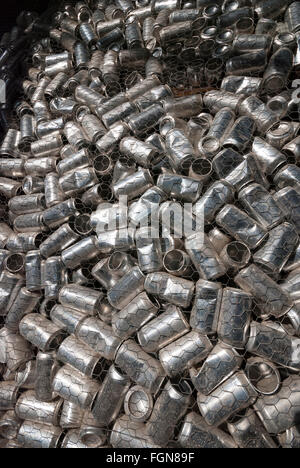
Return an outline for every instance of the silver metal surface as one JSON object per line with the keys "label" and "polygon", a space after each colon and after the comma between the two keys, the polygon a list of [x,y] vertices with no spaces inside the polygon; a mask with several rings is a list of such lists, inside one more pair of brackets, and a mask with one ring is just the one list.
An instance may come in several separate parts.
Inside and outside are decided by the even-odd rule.
{"label": "silver metal surface", "polygon": [[74,2],[62,1],[39,14],[25,11],[16,19],[17,25],[0,37],[0,314],[0,448],[109,448],[114,450],[146,448],[172,451],[205,448],[299,448],[300,290],[300,127],[299,122],[300,18],[299,0],[82,0]]}

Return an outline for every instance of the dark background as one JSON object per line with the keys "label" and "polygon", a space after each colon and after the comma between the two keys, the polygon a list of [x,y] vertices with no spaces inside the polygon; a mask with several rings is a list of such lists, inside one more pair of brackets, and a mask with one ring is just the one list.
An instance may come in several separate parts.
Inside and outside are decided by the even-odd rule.
{"label": "dark background", "polygon": [[51,2],[51,0],[1,0],[0,30],[0,36],[5,32],[10,30],[16,23],[16,19],[20,12],[24,10],[28,10],[35,11],[42,13],[48,6]]}

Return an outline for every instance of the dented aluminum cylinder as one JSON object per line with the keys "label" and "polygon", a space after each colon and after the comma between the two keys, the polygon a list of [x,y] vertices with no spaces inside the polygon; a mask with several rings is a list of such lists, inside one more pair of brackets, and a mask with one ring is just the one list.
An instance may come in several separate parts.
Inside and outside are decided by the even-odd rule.
{"label": "dented aluminum cylinder", "polygon": [[84,312],[90,315],[95,315],[100,305],[101,300],[103,296],[103,293],[84,286],[79,285],[75,284],[68,284],[60,289],[59,296],[59,300],[62,305],[68,307]]}
{"label": "dented aluminum cylinder", "polygon": [[239,272],[235,278],[235,283],[245,291],[253,295],[256,303],[261,309],[264,314],[273,315],[276,317],[280,317],[290,310],[292,302],[289,296],[281,287],[281,286],[256,265],[252,264]]}
{"label": "dented aluminum cylinder", "polygon": [[185,370],[190,368],[206,358],[213,346],[207,336],[201,334],[197,331],[193,330],[160,350],[159,357],[161,363],[166,372],[171,378],[176,376]]}
{"label": "dented aluminum cylinder", "polygon": [[298,2],[295,1],[289,5],[285,13],[285,21],[288,25],[291,32],[295,33],[299,32],[300,28],[300,13],[299,6]]}
{"label": "dented aluminum cylinder", "polygon": [[220,341],[212,350],[205,360],[202,366],[198,369],[192,367],[190,370],[190,376],[197,391],[204,395],[208,395],[235,372],[239,369],[242,363],[242,358],[234,348]]}
{"label": "dented aluminum cylinder", "polygon": [[244,416],[238,417],[231,422],[228,423],[228,429],[231,435],[240,448],[248,448],[246,449],[254,448],[258,449],[259,448],[276,448],[276,444],[264,428],[260,421],[253,410],[249,409]]}
{"label": "dented aluminum cylinder", "polygon": [[157,185],[161,190],[172,198],[174,198],[184,202],[196,202],[200,195],[202,188],[201,182],[192,178],[176,174],[164,172],[166,173],[159,175],[157,182]]}
{"label": "dented aluminum cylinder", "polygon": [[258,221],[264,228],[271,229],[284,220],[284,215],[283,211],[273,197],[266,188],[259,184],[253,183],[241,190],[238,195],[239,200],[251,217]]}
{"label": "dented aluminum cylinder", "polygon": [[227,182],[223,180],[219,180],[211,184],[203,195],[198,200],[193,207],[193,213],[200,217],[204,217],[204,223],[210,222],[215,219],[217,213],[226,203],[230,203],[233,199],[234,194],[234,190],[232,186]]}
{"label": "dented aluminum cylinder", "polygon": [[278,439],[283,449],[284,448],[299,448],[299,431],[297,426],[294,426],[289,429],[288,429],[283,433],[278,436]]}
{"label": "dented aluminum cylinder", "polygon": [[258,50],[260,51],[250,52],[240,55],[236,55],[229,59],[226,63],[226,69],[227,75],[235,75],[239,76],[244,74],[247,76],[258,76],[264,71],[267,64],[267,52],[264,50]]}
{"label": "dented aluminum cylinder", "polygon": [[254,403],[257,397],[257,393],[252,386],[243,371],[239,371],[220,385],[208,396],[198,393],[197,401],[200,412],[208,424],[213,426],[217,426],[239,411],[248,407]]}
{"label": "dented aluminum cylinder", "polygon": [[237,448],[237,446],[233,439],[224,431],[216,427],[209,426],[203,418],[198,414],[194,412],[189,412],[184,419],[178,438],[179,443],[181,447],[186,448]]}
{"label": "dented aluminum cylinder", "polygon": [[268,241],[254,254],[253,258],[254,262],[258,264],[262,270],[269,274],[279,273],[296,247],[299,240],[297,232],[292,224],[285,222],[272,229],[269,233]]}
{"label": "dented aluminum cylinder", "polygon": [[242,242],[251,249],[253,249],[259,246],[267,236],[267,231],[262,226],[240,209],[233,205],[227,205],[217,214],[216,220],[217,224],[237,240]]}
{"label": "dented aluminum cylinder", "polygon": [[59,364],[56,360],[56,354],[52,352],[46,353],[39,351],[36,357],[36,371],[35,392],[36,398],[41,401],[49,402],[53,400],[54,396],[52,386],[53,379],[55,375],[59,368]]}
{"label": "dented aluminum cylinder", "polygon": [[281,389],[275,395],[263,396],[258,398],[254,406],[255,410],[269,434],[278,434],[290,429],[294,426],[295,419],[299,408],[299,377],[296,375],[292,375],[283,381]]}
{"label": "dented aluminum cylinder", "polygon": [[62,429],[59,427],[34,421],[27,421],[25,420],[22,424],[19,431],[17,439],[20,444],[22,448],[34,448],[39,449],[43,448],[45,449],[54,448],[58,448],[58,445],[63,433]]}
{"label": "dented aluminum cylinder", "polygon": [[190,403],[192,390],[187,381],[183,379],[179,384],[173,383],[170,381],[167,382],[156,402],[149,420],[146,425],[147,432],[154,442],[160,445],[164,445],[168,443],[168,441],[172,439],[177,421],[184,415]]}
{"label": "dented aluminum cylinder", "polygon": [[139,165],[146,168],[150,168],[154,164],[159,161],[161,157],[155,147],[149,143],[141,141],[133,137],[126,137],[120,141],[120,149],[121,153],[122,153],[128,157],[133,159]]}
{"label": "dented aluminum cylinder", "polygon": [[116,308],[120,310],[124,307],[129,304],[129,302],[141,292],[143,291],[144,287],[145,277],[139,267],[134,267],[126,273],[110,290],[107,297],[111,305]]}
{"label": "dented aluminum cylinder", "polygon": [[76,330],[76,337],[82,341],[86,344],[102,357],[109,360],[113,360],[119,347],[121,343],[121,339],[114,334],[112,327],[101,320],[94,317],[87,317],[80,322]]}
{"label": "dented aluminum cylinder", "polygon": [[195,152],[191,143],[183,131],[177,128],[173,128],[175,129],[169,131],[166,136],[166,149],[172,165],[175,169],[181,172],[187,170],[187,169],[191,162],[195,157]]}
{"label": "dented aluminum cylinder", "polygon": [[190,318],[190,324],[193,329],[208,335],[216,333],[222,294],[222,287],[221,283],[208,281],[201,279],[196,283],[195,296]]}
{"label": "dented aluminum cylinder", "polygon": [[140,329],[137,334],[139,345],[147,352],[153,353],[164,347],[168,344],[185,334],[189,331],[189,326],[187,321],[180,308],[172,305],[168,305],[166,310],[151,320]]}
{"label": "dented aluminum cylinder", "polygon": [[80,341],[76,338],[72,336],[68,336],[60,345],[57,351],[57,359],[63,363],[71,366],[89,377],[96,377],[100,374],[101,364],[101,359],[100,355],[95,352],[88,346]]}
{"label": "dented aluminum cylinder", "polygon": [[6,411],[15,408],[16,402],[19,396],[20,391],[20,387],[19,386],[15,381],[8,380],[6,381],[1,381],[0,384],[0,410],[2,411]]}
{"label": "dented aluminum cylinder", "polygon": [[156,316],[159,308],[159,303],[157,302],[151,301],[147,294],[143,292],[135,297],[126,307],[119,311],[114,314],[112,318],[112,328],[116,335],[124,339],[128,338],[132,335],[136,333],[144,324],[148,322]]}
{"label": "dented aluminum cylinder", "polygon": [[116,197],[119,198],[122,196],[127,196],[129,200],[133,199],[144,193],[148,189],[153,185],[153,180],[151,175],[148,169],[142,169],[120,180],[113,185],[113,190]]}
{"label": "dented aluminum cylinder", "polygon": [[250,320],[251,320],[252,304],[252,295],[241,290],[233,288],[224,288],[222,295],[222,299],[220,307],[218,326],[217,330],[219,339],[225,343],[230,345],[237,349],[244,349],[246,343],[248,339]]}
{"label": "dented aluminum cylinder", "polygon": [[290,164],[285,166],[277,172],[274,178],[275,185],[280,189],[288,186],[292,187],[299,188],[299,178],[300,174],[298,165]]}
{"label": "dented aluminum cylinder", "polygon": [[5,322],[7,327],[14,331],[18,331],[20,322],[23,317],[24,316],[32,312],[33,312],[39,301],[41,296],[37,293],[32,292],[25,288],[22,288],[16,298],[9,310]]}
{"label": "dented aluminum cylinder", "polygon": [[91,260],[99,255],[99,250],[97,244],[97,240],[96,236],[90,236],[81,240],[75,244],[62,251],[61,256],[62,261],[65,266],[66,267],[73,270],[74,269],[84,262]]}
{"label": "dented aluminum cylinder", "polygon": [[1,344],[3,348],[2,350],[4,354],[3,359],[1,359],[6,365],[9,371],[13,372],[17,371],[20,367],[25,365],[33,356],[33,352],[29,344],[23,337],[11,330],[5,327],[3,327],[0,334]]}
{"label": "dented aluminum cylinder", "polygon": [[197,234],[192,235],[187,238],[185,242],[185,248],[200,276],[202,278],[206,280],[211,280],[216,279],[224,275],[226,271],[226,268],[218,254],[215,250],[208,237],[204,233],[200,236]]}
{"label": "dented aluminum cylinder", "polygon": [[269,130],[272,126],[278,122],[278,118],[277,118],[276,114],[269,110],[265,104],[256,96],[251,96],[241,101],[239,108],[240,114],[245,115],[253,119],[256,124],[258,130],[262,135]]}
{"label": "dented aluminum cylinder", "polygon": [[147,275],[145,280],[144,287],[148,294],[152,294],[156,296],[163,301],[166,301],[173,304],[184,308],[188,307],[191,301],[194,290],[194,283],[190,281],[183,278],[179,278],[164,272],[155,272]]}
{"label": "dented aluminum cylinder", "polygon": [[122,406],[125,395],[129,389],[130,383],[129,378],[118,368],[115,365],[111,365],[101,387],[101,388],[95,400],[92,411],[94,417],[100,426],[105,426],[110,424],[114,420],[115,420]]}
{"label": "dented aluminum cylinder", "polygon": [[279,324],[268,321],[260,323],[256,322],[252,322],[250,328],[250,334],[246,349],[253,354],[269,360],[284,367],[297,371],[300,367],[298,354],[299,338],[287,334],[284,328]]}
{"label": "dented aluminum cylinder", "polygon": [[159,446],[153,442],[146,432],[145,426],[142,422],[132,421],[128,415],[124,414],[118,418],[113,427],[110,438],[110,444],[115,448],[121,448],[125,449],[132,448],[143,448],[141,449],[150,448],[159,448]]}
{"label": "dented aluminum cylinder", "polygon": [[59,345],[63,338],[63,331],[58,327],[44,317],[36,313],[32,314],[32,313],[25,316],[21,321],[19,326],[20,334],[27,340],[42,351],[51,351],[56,349]]}
{"label": "dented aluminum cylinder", "polygon": [[78,371],[68,365],[65,365],[58,370],[53,380],[53,391],[64,399],[73,403],[85,409],[90,409],[100,388],[99,383]]}
{"label": "dented aluminum cylinder", "polygon": [[120,346],[117,352],[115,362],[127,376],[137,384],[147,388],[150,392],[155,394],[160,388],[165,377],[165,372],[159,361],[145,352],[138,344],[131,339],[129,339]]}
{"label": "dented aluminum cylinder", "polygon": [[34,391],[28,390],[20,396],[17,402],[15,411],[17,415],[20,419],[25,419],[29,421],[34,421],[48,424],[52,424],[58,426],[60,412],[62,404],[62,399],[56,399],[50,402],[43,402],[37,399]]}
{"label": "dented aluminum cylinder", "polygon": [[226,135],[233,124],[235,119],[235,115],[234,111],[230,108],[226,107],[217,112],[209,130],[203,139],[200,140],[198,148],[201,154],[209,158],[214,156],[221,150],[223,141],[224,141]]}
{"label": "dented aluminum cylinder", "polygon": [[266,92],[271,95],[279,93],[286,87],[288,78],[292,70],[294,57],[292,51],[288,48],[280,48],[271,58],[268,65],[267,69],[265,71],[263,79],[263,86]]}
{"label": "dented aluminum cylinder", "polygon": [[66,331],[68,333],[72,334],[76,334],[77,329],[80,325],[83,320],[87,317],[87,314],[81,311],[72,308],[66,307],[56,304],[51,309],[49,314],[52,321],[55,324]]}

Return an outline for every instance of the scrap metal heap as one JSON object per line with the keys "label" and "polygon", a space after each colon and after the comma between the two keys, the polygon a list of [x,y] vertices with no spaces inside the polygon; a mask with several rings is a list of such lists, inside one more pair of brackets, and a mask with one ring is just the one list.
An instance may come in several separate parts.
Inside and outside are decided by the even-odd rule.
{"label": "scrap metal heap", "polygon": [[[45,19],[25,11],[18,20],[18,27],[2,37],[0,59],[2,77],[9,100],[2,103],[1,124],[5,130],[0,148],[0,424],[0,446],[6,448],[159,448],[253,448],[300,447],[300,126],[299,122],[300,82],[300,2],[287,0],[96,0],[64,3]],[[16,67],[23,58],[27,72],[21,84],[23,96],[16,101]]]}

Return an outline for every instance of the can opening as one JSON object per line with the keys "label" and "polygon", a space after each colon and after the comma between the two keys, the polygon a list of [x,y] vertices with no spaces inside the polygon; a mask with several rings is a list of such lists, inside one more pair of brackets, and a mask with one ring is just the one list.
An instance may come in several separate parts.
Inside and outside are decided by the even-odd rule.
{"label": "can opening", "polygon": [[129,394],[129,396],[126,401],[126,407],[128,414],[132,416],[135,420],[145,420],[150,415],[152,408],[153,404],[152,399],[150,394],[142,388],[138,387],[134,387]]}
{"label": "can opening", "polygon": [[265,85],[266,91],[272,94],[275,94],[280,92],[285,86],[285,77],[283,77],[276,75],[275,77],[275,75],[271,77],[265,82]]}
{"label": "can opening", "polygon": [[86,214],[81,214],[78,216],[74,217],[73,224],[75,232],[76,232],[81,235],[87,235],[91,233],[92,232],[92,228],[90,224],[90,216]]}
{"label": "can opening", "polygon": [[230,54],[231,48],[229,45],[225,44],[220,44],[219,46],[215,48],[214,53],[214,57],[219,58],[223,58],[229,54]]}
{"label": "can opening", "polygon": [[213,38],[217,35],[218,29],[216,26],[210,26],[203,29],[201,36],[207,38]]}
{"label": "can opening", "polygon": [[53,351],[57,349],[58,348],[65,337],[65,334],[62,332],[57,332],[57,334],[49,340],[47,348],[49,351]]}
{"label": "can opening", "polygon": [[104,435],[99,433],[99,429],[95,429],[95,433],[92,428],[90,431],[88,430],[81,435],[81,442],[91,448],[94,447],[98,447],[104,444],[105,440]]}
{"label": "can opening", "polygon": [[226,247],[226,251],[229,258],[234,262],[243,265],[249,261],[251,253],[250,252],[248,247],[244,244],[240,242],[230,242]]}
{"label": "can opening", "polygon": [[208,160],[199,158],[199,159],[194,160],[191,165],[191,168],[192,172],[198,176],[205,177],[209,175],[212,171],[212,163]]}
{"label": "can opening", "polygon": [[118,82],[114,81],[113,81],[109,83],[108,83],[105,88],[105,92],[107,96],[108,97],[112,97],[121,92],[120,84]]}
{"label": "can opening", "polygon": [[206,65],[206,71],[210,73],[213,73],[221,70],[223,66],[223,62],[221,59],[217,58],[213,58],[208,61]]}
{"label": "can opening", "polygon": [[193,21],[192,26],[192,30],[195,31],[200,31],[205,27],[206,23],[206,19],[204,17],[200,17]]}
{"label": "can opening", "polygon": [[111,201],[114,197],[113,193],[109,185],[107,184],[102,184],[98,186],[97,190],[98,194],[103,200],[107,201]]}
{"label": "can opening", "polygon": [[7,439],[11,439],[16,437],[18,430],[18,429],[17,425],[12,422],[14,421],[9,422],[8,420],[7,422],[0,424],[0,434],[3,438]]}
{"label": "can opening", "polygon": [[171,250],[165,254],[163,261],[165,269],[169,272],[177,272],[181,270],[184,266],[184,258],[183,253],[179,250]]}
{"label": "can opening", "polygon": [[220,148],[220,144],[218,140],[216,138],[207,136],[209,137],[204,137],[201,142],[201,145],[204,153],[212,154],[216,154],[219,150]]}
{"label": "can opening", "polygon": [[282,33],[278,34],[278,40],[282,42],[284,44],[289,44],[294,42],[295,40],[295,35],[291,33],[285,32],[287,33]]}
{"label": "can opening", "polygon": [[24,195],[23,186],[20,186],[16,189],[15,196],[19,196]]}
{"label": "can opening", "polygon": [[268,395],[275,393],[278,389],[281,381],[279,372],[278,372],[277,368],[270,363],[257,360],[250,364],[246,367],[246,371],[249,379],[254,388],[258,391],[263,394]]}
{"label": "can opening", "polygon": [[216,39],[217,41],[218,42],[227,44],[232,42],[233,40],[234,34],[232,30],[230,29],[226,30],[222,31],[224,32],[219,33],[219,34]]}
{"label": "can opening", "polygon": [[123,264],[124,266],[124,262],[126,262],[126,254],[122,252],[116,251],[118,252],[115,252],[110,256],[108,264],[109,269],[117,273],[121,268]]}
{"label": "can opening", "polygon": [[12,254],[7,257],[6,260],[6,266],[7,270],[11,273],[17,273],[23,270],[25,262],[24,256],[21,254],[15,253],[17,254]]}
{"label": "can opening", "polygon": [[211,18],[217,15],[220,11],[219,6],[215,4],[213,5],[211,5],[204,8],[203,12],[203,16],[207,16],[207,17]]}
{"label": "can opening", "polygon": [[278,115],[283,116],[287,112],[288,106],[288,102],[283,97],[279,96],[276,96],[274,97],[268,101],[267,106],[269,109]]}
{"label": "can opening", "polygon": [[240,33],[249,33],[253,30],[254,26],[254,22],[252,18],[243,17],[238,20],[235,26],[237,31]]}
{"label": "can opening", "polygon": [[111,159],[107,156],[105,155],[101,155],[94,160],[94,168],[97,174],[103,175],[108,173],[109,171],[110,173],[110,168],[112,167],[111,163]]}

